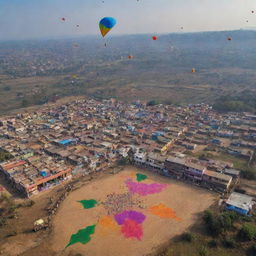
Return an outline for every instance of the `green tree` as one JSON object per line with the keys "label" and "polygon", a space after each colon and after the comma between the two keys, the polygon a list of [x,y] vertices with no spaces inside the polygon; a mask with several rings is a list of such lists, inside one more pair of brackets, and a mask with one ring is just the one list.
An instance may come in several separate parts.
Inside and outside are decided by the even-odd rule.
{"label": "green tree", "polygon": [[247,223],[243,225],[241,229],[240,229],[238,233],[238,237],[243,241],[251,241],[255,239],[256,239],[256,227],[255,225],[250,223]]}

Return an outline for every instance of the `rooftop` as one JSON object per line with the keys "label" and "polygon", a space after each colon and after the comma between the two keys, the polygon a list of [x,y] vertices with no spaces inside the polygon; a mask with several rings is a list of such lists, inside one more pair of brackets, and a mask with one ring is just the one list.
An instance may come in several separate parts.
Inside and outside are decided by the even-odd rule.
{"label": "rooftop", "polygon": [[230,196],[226,203],[233,206],[249,211],[251,209],[253,202],[253,197],[235,192],[233,192]]}

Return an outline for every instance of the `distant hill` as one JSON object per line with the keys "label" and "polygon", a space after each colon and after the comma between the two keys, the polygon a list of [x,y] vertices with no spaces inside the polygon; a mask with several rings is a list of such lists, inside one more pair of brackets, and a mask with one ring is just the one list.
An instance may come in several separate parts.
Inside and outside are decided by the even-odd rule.
{"label": "distant hill", "polygon": [[[110,36],[105,39],[94,36],[79,38],[55,40],[4,42],[0,43],[0,101],[3,96],[3,102],[9,97],[8,105],[3,104],[0,108],[2,112],[15,108],[36,104],[41,104],[55,98],[70,95],[86,95],[103,98],[108,97],[118,97],[124,100],[132,100],[136,99],[168,101],[177,104],[200,102],[214,103],[216,99],[223,95],[239,97],[239,93],[245,90],[249,90],[254,94],[256,90],[256,57],[256,30],[239,30],[237,31],[205,32],[199,33],[179,33],[158,35],[158,40],[153,41],[150,34],[140,35]],[[133,55],[133,59],[128,59],[129,55]],[[196,69],[195,73],[191,72],[192,68]]]}

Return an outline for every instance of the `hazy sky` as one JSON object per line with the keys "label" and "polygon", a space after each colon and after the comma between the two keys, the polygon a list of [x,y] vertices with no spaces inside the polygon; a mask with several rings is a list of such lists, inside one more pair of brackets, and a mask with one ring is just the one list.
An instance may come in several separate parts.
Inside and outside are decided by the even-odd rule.
{"label": "hazy sky", "polygon": [[[120,34],[151,33],[186,32],[216,30],[226,30],[237,29],[256,26],[256,0],[141,0],[104,0],[104,4],[101,0],[0,0],[0,40],[66,36],[80,36],[90,34],[99,34],[98,27],[98,23],[101,18],[107,16],[111,16],[117,18],[117,26],[111,31],[111,35]],[[66,22],[61,21],[61,17],[66,17]],[[77,23],[81,26],[79,28],[75,27]],[[254,15],[250,12],[255,9]],[[179,29],[184,26],[184,30]]]}

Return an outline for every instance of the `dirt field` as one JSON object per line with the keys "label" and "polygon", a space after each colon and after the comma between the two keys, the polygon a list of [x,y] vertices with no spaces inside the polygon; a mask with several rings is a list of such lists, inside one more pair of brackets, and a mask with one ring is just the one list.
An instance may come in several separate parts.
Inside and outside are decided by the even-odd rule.
{"label": "dirt field", "polygon": [[[145,220],[137,226],[142,229],[140,235],[136,237],[126,236],[124,225],[117,224],[114,213],[110,213],[106,207],[107,195],[114,193],[117,195],[129,193],[127,179],[133,179],[129,182],[136,182],[136,173],[139,171],[130,167],[115,175],[110,175],[102,179],[93,181],[89,184],[71,193],[63,203],[54,219],[53,232],[47,243],[55,253],[57,255],[71,255],[77,253],[89,256],[141,256],[150,253],[157,247],[170,239],[174,236],[182,233],[186,230],[196,221],[198,214],[213,204],[217,196],[203,189],[197,188],[166,178],[155,175],[150,172],[140,171],[139,172],[147,175],[148,179],[144,180],[140,183],[150,184],[157,183],[164,187],[158,193],[143,195],[131,193],[134,205],[132,206],[127,203],[128,209],[120,202],[117,207],[124,207],[124,210],[132,210],[140,213],[145,216]],[[66,248],[65,247],[69,242],[72,234],[76,234],[80,230],[92,225],[96,225],[94,234],[91,235],[91,239],[87,244],[76,243]],[[82,204],[77,201],[82,200],[88,200],[93,199],[100,203],[93,208],[88,209],[84,209]],[[162,207],[166,207],[165,211],[156,212]],[[106,223],[106,219],[110,221],[105,226],[101,223]]]}

